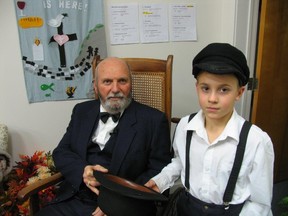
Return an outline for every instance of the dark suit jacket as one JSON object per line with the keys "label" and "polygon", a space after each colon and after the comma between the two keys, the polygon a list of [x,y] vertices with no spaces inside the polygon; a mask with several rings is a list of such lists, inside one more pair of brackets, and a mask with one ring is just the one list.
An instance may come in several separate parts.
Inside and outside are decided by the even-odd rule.
{"label": "dark suit jacket", "polygon": [[[170,149],[171,145],[170,136],[170,132],[168,122],[164,113],[135,101],[132,102],[120,118],[118,125],[118,136],[113,155],[109,172],[116,175],[120,176],[139,183],[144,184],[152,177],[159,173],[163,167],[167,165],[171,159],[171,153]],[[78,190],[82,182],[82,178],[84,167],[89,164],[86,160],[87,146],[91,141],[91,138],[98,124],[100,105],[99,100],[93,100],[77,104],[73,110],[71,120],[66,132],[59,144],[53,152],[53,159],[58,170],[62,173],[65,179],[57,201],[66,199],[74,195]]]}

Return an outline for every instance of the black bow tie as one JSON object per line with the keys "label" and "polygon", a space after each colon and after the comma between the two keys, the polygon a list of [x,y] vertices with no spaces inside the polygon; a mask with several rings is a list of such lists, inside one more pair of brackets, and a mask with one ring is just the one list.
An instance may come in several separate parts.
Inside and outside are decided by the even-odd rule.
{"label": "black bow tie", "polygon": [[115,122],[115,123],[119,120],[121,113],[111,114],[107,112],[101,112],[100,114],[100,118],[103,123],[106,123],[109,117],[112,117],[113,122]]}

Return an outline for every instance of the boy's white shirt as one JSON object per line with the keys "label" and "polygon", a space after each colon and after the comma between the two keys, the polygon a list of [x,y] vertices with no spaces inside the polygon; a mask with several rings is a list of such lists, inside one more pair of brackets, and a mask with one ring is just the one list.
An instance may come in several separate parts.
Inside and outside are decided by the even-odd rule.
{"label": "boy's white shirt", "polygon": [[[189,175],[190,188],[189,192],[195,197],[205,202],[219,204],[223,204],[223,196],[233,164],[234,160],[240,132],[245,119],[238,115],[235,109],[224,130],[221,134],[213,143],[209,143],[207,134],[204,125],[204,119],[202,110],[200,110],[188,124],[188,116],[181,119],[176,129],[173,145],[175,155],[171,163],[166,166],[158,175],[152,178],[155,181],[161,192],[173,186],[174,182],[181,176],[181,181],[184,186],[185,179],[185,157],[186,135],[187,130],[193,130],[190,151],[190,177]],[[272,215],[271,208],[273,181],[273,173],[274,155],[273,146],[270,137],[258,127],[253,125],[249,132],[243,161],[231,203],[236,204],[246,201],[240,215],[245,216],[249,215],[258,216]]]}

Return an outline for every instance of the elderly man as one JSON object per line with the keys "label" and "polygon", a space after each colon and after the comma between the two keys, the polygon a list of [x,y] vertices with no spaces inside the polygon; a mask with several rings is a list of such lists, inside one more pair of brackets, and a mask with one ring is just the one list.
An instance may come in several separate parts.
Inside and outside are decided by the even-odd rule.
{"label": "elderly man", "polygon": [[[66,132],[59,144],[53,152],[53,156],[56,167],[63,175],[66,178],[60,187],[58,196],[51,204],[41,210],[37,215],[51,215],[55,216],[60,215],[78,216],[89,215],[105,215],[97,206],[97,198],[99,182],[93,176],[93,171],[96,170],[113,174],[131,180],[140,184],[144,184],[152,177],[159,173],[171,160],[169,126],[165,114],[155,109],[139,103],[133,100],[131,94],[132,83],[130,70],[126,62],[118,58],[110,57],[100,62],[95,71],[94,90],[99,99],[85,102],[77,104],[73,110],[72,117]],[[147,211],[147,216],[151,216],[155,214],[155,206],[151,206]]]}

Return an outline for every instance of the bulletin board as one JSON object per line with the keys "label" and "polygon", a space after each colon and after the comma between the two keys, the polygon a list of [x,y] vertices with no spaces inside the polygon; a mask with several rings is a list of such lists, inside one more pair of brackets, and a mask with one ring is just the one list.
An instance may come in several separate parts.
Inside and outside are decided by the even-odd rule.
{"label": "bulletin board", "polygon": [[22,1],[14,0],[15,6],[21,52],[27,95],[29,103],[48,101],[68,100],[89,98],[93,95],[92,74],[91,64],[94,56],[98,54],[104,59],[107,55],[107,51],[104,20],[103,0],[24,0]]}

